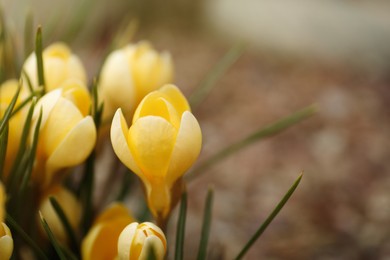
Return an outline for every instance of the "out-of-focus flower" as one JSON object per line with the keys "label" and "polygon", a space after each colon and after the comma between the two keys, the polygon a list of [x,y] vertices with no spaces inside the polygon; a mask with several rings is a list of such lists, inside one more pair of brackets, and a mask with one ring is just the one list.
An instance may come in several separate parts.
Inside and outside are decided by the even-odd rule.
{"label": "out-of-focus flower", "polygon": [[82,259],[87,260],[97,260],[114,259],[117,255],[117,244],[119,236],[122,231],[126,226],[134,221],[133,217],[129,213],[129,212],[123,204],[119,203],[114,203],[98,216],[89,232],[82,242]]}
{"label": "out-of-focus flower", "polygon": [[4,260],[10,259],[13,251],[13,239],[10,230],[6,224],[5,223],[1,223],[0,226],[0,258],[1,260],[5,259]]}
{"label": "out-of-focus flower", "polygon": [[104,102],[104,113],[103,118],[107,119],[111,119],[113,114],[118,108],[122,108],[123,113],[127,116],[131,116],[135,108],[145,95],[159,88],[165,84],[173,82],[173,66],[170,54],[167,52],[158,53],[149,43],[144,41],[137,44],[131,44],[121,49],[116,50],[109,55],[102,68],[100,76],[99,91],[99,95]]}
{"label": "out-of-focus flower", "polygon": [[13,251],[13,241],[12,236],[10,230],[6,224],[4,223],[5,207],[6,193],[5,195],[4,187],[0,181],[0,258],[1,260],[10,259],[11,256]]}
{"label": "out-of-focus flower", "polygon": [[[27,105],[12,117],[9,122],[8,141],[5,163],[4,174],[5,178],[7,176],[15,158],[20,144],[20,141],[26,117],[26,112],[29,106]],[[3,116],[7,108],[10,104],[17,91],[19,84],[17,80],[13,79],[5,82],[0,86],[0,117],[4,117]],[[17,107],[23,101],[28,97],[28,89],[22,88],[19,94],[15,107]]]}
{"label": "out-of-focus flower", "polygon": [[82,212],[81,205],[74,195],[68,190],[61,186],[57,185],[48,189],[43,196],[40,204],[39,209],[43,216],[47,222],[51,230],[57,239],[63,243],[66,243],[68,240],[67,234],[63,225],[51,203],[49,198],[52,196],[57,200],[69,222],[73,230],[77,230],[81,219],[81,214]]}
{"label": "out-of-focus flower", "polygon": [[[90,98],[85,88],[77,84],[66,86],[48,93],[41,98],[36,106],[33,117],[33,125],[35,125],[42,108],[42,119],[39,132],[36,160],[36,165],[33,178],[46,188],[53,180],[54,174],[63,168],[75,166],[84,161],[91,152],[96,142],[96,128],[93,120],[91,116],[87,115],[87,108],[86,104],[90,104]],[[33,136],[32,130],[30,136]]]}
{"label": "out-of-focus flower", "polygon": [[[45,84],[45,88],[47,92],[60,87],[67,79],[77,79],[86,84],[87,80],[86,72],[83,65],[78,57],[72,53],[69,47],[63,43],[60,42],[52,44],[45,49],[42,54],[43,60]],[[34,88],[38,88],[37,62],[35,53],[32,53],[24,63],[23,68],[29,77]]]}
{"label": "out-of-focus flower", "polygon": [[119,260],[128,260],[132,259],[137,260],[144,260],[148,259],[149,252],[153,249],[157,260],[164,259],[166,252],[167,245],[166,239],[164,234],[160,228],[154,224],[149,222],[145,222],[140,224],[135,222],[127,226],[121,233],[118,240],[118,256]]}
{"label": "out-of-focus flower", "polygon": [[114,116],[111,128],[111,140],[115,153],[124,164],[140,177],[144,184],[150,210],[157,219],[165,219],[169,214],[173,205],[172,194],[174,186],[182,176],[194,163],[200,152],[202,139],[201,130],[197,121],[191,112],[187,100],[175,85],[166,85],[159,90],[152,92],[145,97],[138,106],[133,118],[133,125],[129,128],[120,108]]}

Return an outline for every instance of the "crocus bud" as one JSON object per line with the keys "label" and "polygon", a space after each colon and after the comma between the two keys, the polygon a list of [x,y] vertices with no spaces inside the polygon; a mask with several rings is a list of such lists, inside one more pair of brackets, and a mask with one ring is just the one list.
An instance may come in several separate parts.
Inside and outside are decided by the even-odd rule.
{"label": "crocus bud", "polygon": [[82,259],[87,260],[97,260],[114,259],[117,255],[117,242],[120,234],[125,227],[135,221],[125,206],[120,203],[114,203],[98,216],[82,243]]}
{"label": "crocus bud", "polygon": [[166,85],[159,90],[152,92],[143,99],[137,108],[133,118],[133,123],[129,129],[121,109],[116,112],[111,125],[111,140],[115,153],[124,164],[140,177],[144,184],[149,207],[154,216],[158,219],[165,219],[169,214],[172,207],[172,190],[174,185],[193,164],[198,156],[201,148],[202,136],[198,122],[191,112],[187,100],[175,85]]}
{"label": "crocus bud", "polygon": [[[45,88],[47,92],[60,87],[67,79],[77,79],[81,81],[85,84],[87,83],[87,76],[83,65],[78,57],[72,53],[69,47],[63,43],[60,42],[52,44],[45,49],[42,54],[43,60],[44,75],[45,83]],[[38,88],[37,62],[35,53],[32,53],[27,59],[23,65],[23,69],[27,74],[34,88]]]}
{"label": "crocus bud", "polygon": [[6,260],[10,259],[12,254],[14,245],[13,244],[13,240],[10,229],[8,227],[5,223],[1,223],[0,226],[0,259],[2,260]]}
{"label": "crocus bud", "polygon": [[78,226],[80,222],[82,210],[81,205],[73,193],[61,186],[57,185],[46,190],[42,198],[41,202],[39,206],[39,210],[47,222],[51,230],[56,238],[63,243],[67,243],[68,239],[67,234],[64,227],[62,222],[59,217],[52,205],[50,201],[50,197],[53,196],[61,207],[71,226],[74,230],[78,230]]}
{"label": "crocus bud", "polygon": [[170,54],[167,52],[157,53],[148,42],[141,42],[137,44],[131,44],[121,49],[115,51],[110,54],[104,64],[100,76],[99,95],[104,102],[104,111],[103,118],[110,119],[117,109],[121,107],[126,116],[131,116],[135,108],[145,95],[157,89],[163,85],[172,82],[173,76],[173,66]]}
{"label": "crocus bud", "polygon": [[[85,108],[83,105],[79,109],[78,105],[90,103],[90,96],[84,93],[86,90],[76,84],[72,89],[61,88],[48,93],[41,98],[37,104],[33,116],[33,127],[36,124],[42,108],[42,118],[39,132],[34,179],[41,183],[42,185],[47,187],[53,180],[55,173],[64,168],[75,166],[84,161],[91,152],[96,142],[96,128],[92,117],[86,114]],[[29,136],[33,136],[33,130]]]}
{"label": "crocus bud", "polygon": [[[22,133],[25,122],[26,116],[26,112],[29,106],[28,104],[11,118],[9,122],[8,141],[6,155],[4,170],[4,176],[7,177],[11,167],[13,163],[19,148]],[[13,79],[5,82],[0,86],[0,117],[4,117],[3,116],[7,108],[10,104],[17,91],[19,84],[17,80]],[[28,97],[28,90],[22,87],[19,94],[15,107],[16,107]]]}
{"label": "crocus bud", "polygon": [[149,254],[153,249],[156,259],[160,260],[164,259],[166,252],[167,244],[165,236],[161,229],[153,223],[148,222],[140,223],[134,222],[127,226],[121,233],[118,240],[118,256],[119,260],[128,260],[132,259],[137,260],[144,260],[148,259]]}

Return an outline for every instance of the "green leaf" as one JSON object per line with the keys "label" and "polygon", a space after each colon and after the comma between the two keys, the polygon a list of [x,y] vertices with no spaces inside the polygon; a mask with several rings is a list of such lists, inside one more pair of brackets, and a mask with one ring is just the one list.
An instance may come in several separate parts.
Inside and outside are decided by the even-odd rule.
{"label": "green leaf", "polygon": [[85,233],[87,233],[90,227],[92,222],[93,212],[93,203],[92,203],[94,183],[94,170],[95,154],[95,150],[93,150],[89,157],[87,159],[85,169],[84,176],[81,183],[80,191],[80,195],[82,199],[84,212],[83,217],[83,229]]}
{"label": "green leaf", "polygon": [[25,80],[27,81],[27,85],[30,91],[30,93],[33,93],[34,91],[34,87],[33,89],[32,83],[30,77],[24,69],[22,69],[22,75],[23,75]]}
{"label": "green leaf", "polygon": [[8,123],[5,129],[0,135],[0,179],[2,179],[4,168],[4,164],[6,156],[7,147],[8,141],[8,134],[9,128]]}
{"label": "green leaf", "polygon": [[55,197],[51,196],[49,198],[51,204],[60,220],[66,232],[72,246],[72,247],[78,251],[78,244],[77,237],[64,211],[61,206],[58,202]]}
{"label": "green leaf", "polygon": [[189,180],[204,173],[208,168],[232,154],[242,149],[251,144],[263,139],[263,138],[275,135],[304,120],[316,113],[317,109],[316,105],[311,105],[288,116],[278,121],[258,130],[241,140],[221,150],[216,153],[199,165],[186,176],[186,179]]}
{"label": "green leaf", "polygon": [[263,233],[269,225],[277,215],[284,206],[296,189],[302,179],[303,173],[300,174],[300,175],[284,196],[282,199],[271,213],[247,243],[235,259],[237,260],[242,259],[242,258],[256,241]]}
{"label": "green leaf", "polygon": [[61,246],[55,237],[50,228],[47,222],[44,218],[41,212],[39,212],[41,222],[43,227],[45,231],[48,236],[50,242],[53,246],[57,254],[61,260],[65,260],[69,259],[64,255],[66,255],[61,248]]}
{"label": "green leaf", "polygon": [[176,241],[175,256],[174,260],[182,260],[184,255],[183,250],[184,246],[185,232],[186,214],[187,208],[187,193],[185,190],[182,194],[180,208],[179,216],[177,224]]}
{"label": "green leaf", "polygon": [[21,88],[21,84],[20,82],[17,91],[11,101],[4,114],[3,118],[1,119],[0,128],[0,132],[1,134],[4,130],[4,129],[8,123],[12,115],[12,112],[16,104]]}
{"label": "green leaf", "polygon": [[34,99],[29,109],[24,125],[17,154],[14,160],[8,179],[8,183],[9,191],[15,191],[16,189],[15,187],[17,183],[20,183],[20,179],[27,166],[26,156],[28,151],[27,147],[27,143],[30,131],[32,117],[36,103],[36,100]]}
{"label": "green leaf", "polygon": [[45,86],[44,71],[43,56],[42,37],[42,30],[40,26],[39,26],[37,30],[36,37],[36,46],[35,51],[37,64],[37,68],[38,84],[43,87],[43,93],[45,93]]}
{"label": "green leaf", "polygon": [[191,107],[196,108],[212,90],[216,83],[227,71],[239,58],[243,54],[245,49],[243,44],[237,44],[230,49],[224,56],[212,69],[200,83],[191,96],[190,95],[189,102]]}
{"label": "green leaf", "polygon": [[210,231],[211,223],[212,210],[213,196],[213,190],[210,188],[207,194],[204,212],[203,222],[201,234],[201,238],[198,252],[198,256],[197,259],[200,260],[205,260],[207,256],[207,248]]}
{"label": "green leaf", "polygon": [[[20,237],[34,252],[39,258],[40,259],[44,260],[48,260],[49,259],[43,252],[35,242],[28,234],[24,232],[23,228],[21,228],[13,218],[8,214],[6,214],[6,221],[12,231],[16,231],[16,233],[18,233]],[[15,232],[12,232],[13,236],[17,235],[15,233]]]}
{"label": "green leaf", "polygon": [[27,169],[24,175],[23,176],[22,181],[20,187],[20,194],[24,194],[26,188],[31,176],[34,163],[35,159],[38,141],[39,133],[42,117],[42,109],[41,107],[39,116],[34,131],[33,139],[28,160]]}

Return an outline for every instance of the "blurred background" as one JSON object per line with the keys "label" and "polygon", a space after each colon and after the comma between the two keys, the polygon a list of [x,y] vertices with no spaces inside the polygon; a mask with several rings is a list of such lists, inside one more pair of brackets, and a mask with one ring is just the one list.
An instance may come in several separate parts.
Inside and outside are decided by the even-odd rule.
{"label": "blurred background", "polygon": [[[200,162],[226,146],[245,137],[258,129],[310,104],[317,103],[319,111],[316,115],[278,135],[251,145],[214,166],[188,184],[189,198],[185,259],[195,258],[203,213],[204,201],[208,186],[214,187],[215,195],[210,244],[210,259],[229,259],[235,256],[281,198],[303,169],[305,173],[302,182],[284,209],[250,251],[245,259],[390,259],[390,108],[390,2],[378,0],[341,1],[323,0],[316,1],[304,0],[215,0],[211,1],[169,0],[118,1],[66,0],[59,1],[39,0],[2,0],[2,6],[6,24],[15,36],[13,46],[28,53],[32,51],[33,44],[24,47],[23,35],[26,25],[35,29],[38,24],[42,24],[45,46],[57,40],[67,41],[83,60],[91,79],[95,77],[113,40],[119,45],[145,39],[151,41],[157,49],[171,51],[176,68],[175,82],[189,97],[205,76],[232,46],[238,43],[245,43],[245,52],[216,85],[210,94],[193,112],[200,121],[204,137],[204,144]],[[176,213],[170,224],[170,240],[174,237]],[[22,51],[19,62],[23,63],[24,55]]]}

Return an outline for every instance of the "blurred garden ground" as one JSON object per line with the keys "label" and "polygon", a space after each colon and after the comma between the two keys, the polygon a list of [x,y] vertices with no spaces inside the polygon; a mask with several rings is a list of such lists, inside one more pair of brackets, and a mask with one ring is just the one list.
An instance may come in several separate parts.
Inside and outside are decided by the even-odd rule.
{"label": "blurred garden ground", "polygon": [[[22,1],[1,1],[8,25],[21,39],[15,41],[15,47],[23,49],[23,30],[26,13],[33,12],[34,24],[41,24],[44,31],[52,31],[43,38],[45,46],[56,40],[70,40],[75,53],[81,55],[92,79],[102,63],[105,48],[125,19],[138,18],[138,29],[132,41],[148,39],[160,50],[166,49],[172,53],[176,69],[175,82],[188,97],[203,78],[229,49],[237,42],[246,42],[246,52],[216,85],[210,94],[194,112],[201,124],[204,140],[200,161],[258,129],[310,104],[318,104],[318,114],[278,135],[256,143],[219,163],[188,184],[189,198],[185,259],[192,259],[196,253],[207,187],[211,185],[215,190],[214,211],[209,248],[213,259],[229,259],[237,253],[281,198],[303,169],[305,173],[302,182],[287,205],[247,255],[247,259],[390,259],[390,108],[390,3],[383,1],[312,1],[308,0],[284,1],[234,1],[230,0],[198,1],[173,0],[169,1],[88,1],[71,1],[26,0]],[[172,218],[170,228],[172,235],[176,224]],[[76,29],[70,33],[65,29],[71,24]]]}

